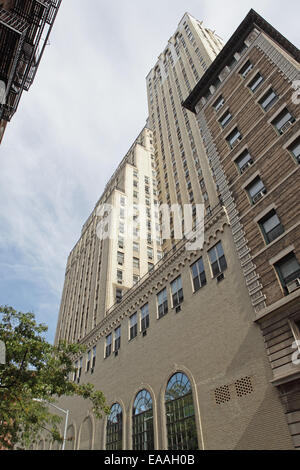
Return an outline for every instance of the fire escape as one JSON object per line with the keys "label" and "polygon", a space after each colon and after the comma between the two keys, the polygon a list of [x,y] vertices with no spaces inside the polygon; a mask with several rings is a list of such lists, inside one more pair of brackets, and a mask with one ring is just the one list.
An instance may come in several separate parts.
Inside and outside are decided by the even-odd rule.
{"label": "fire escape", "polygon": [[10,121],[18,106],[23,90],[28,91],[33,81],[45,48],[48,42],[49,36],[62,0],[11,0],[4,3],[0,8],[0,120]]}

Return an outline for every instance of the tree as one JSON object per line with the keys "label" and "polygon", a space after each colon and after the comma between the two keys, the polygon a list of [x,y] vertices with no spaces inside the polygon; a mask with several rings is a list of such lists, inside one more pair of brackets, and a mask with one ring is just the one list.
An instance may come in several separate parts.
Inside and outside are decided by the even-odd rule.
{"label": "tree", "polygon": [[34,314],[18,312],[11,307],[0,307],[0,338],[6,345],[6,363],[0,366],[0,448],[13,449],[28,448],[30,444],[38,442],[42,434],[48,433],[49,440],[63,442],[59,430],[59,425],[61,418],[51,412],[47,403],[54,403],[60,396],[78,396],[90,401],[94,415],[99,419],[110,412],[105,403],[105,398],[102,392],[96,390],[92,384],[78,384],[69,379],[74,371],[72,356],[84,352],[86,348],[81,345],[61,342],[56,346],[51,345],[43,336],[48,328],[43,324],[37,324]]}

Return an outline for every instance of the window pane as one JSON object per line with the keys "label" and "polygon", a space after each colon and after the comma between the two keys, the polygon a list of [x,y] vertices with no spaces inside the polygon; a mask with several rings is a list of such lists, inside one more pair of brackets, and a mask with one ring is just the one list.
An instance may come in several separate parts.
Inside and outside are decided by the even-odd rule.
{"label": "window pane", "polygon": [[263,189],[264,189],[264,185],[262,181],[259,179],[249,187],[249,193],[251,197],[253,197],[257,194]]}

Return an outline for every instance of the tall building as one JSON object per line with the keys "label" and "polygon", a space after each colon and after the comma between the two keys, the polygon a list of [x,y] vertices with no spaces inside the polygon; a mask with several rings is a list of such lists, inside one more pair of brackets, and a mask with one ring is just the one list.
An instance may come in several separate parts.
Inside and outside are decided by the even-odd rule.
{"label": "tall building", "polygon": [[24,90],[28,91],[35,77],[36,72],[48,41],[51,30],[62,0],[2,0],[0,3],[0,47],[1,51],[0,64],[0,144],[6,127],[6,126],[16,111],[22,94]]}
{"label": "tall building", "polygon": [[[274,122],[279,123],[277,114],[266,116],[260,108],[271,79],[282,95],[275,104],[278,113],[284,112],[287,83],[295,78],[297,51],[289,42],[252,10],[223,49],[219,37],[186,13],[147,80],[150,117],[147,125],[120,164],[83,229],[81,238],[69,257],[56,338],[82,342],[88,352],[73,357],[75,371],[71,379],[78,383],[90,382],[103,391],[112,412],[102,421],[95,420],[86,402],[77,398],[60,398],[60,407],[70,410],[66,446],[71,449],[201,450],[208,449],[293,449],[296,445],[299,413],[296,409],[286,416],[279,390],[273,383],[285,372],[294,377],[298,374],[290,363],[290,341],[297,332],[297,291],[290,294],[293,334],[279,315],[286,315],[284,296],[279,297],[267,255],[270,248],[274,265],[282,260],[272,250],[288,236],[290,248],[283,256],[297,255],[297,242],[289,239],[292,233],[297,233],[297,222],[284,222],[282,214],[276,214],[287,227],[285,235],[265,246],[261,235],[273,237],[274,213],[280,206],[279,196],[256,214],[252,215],[275,191],[268,189],[280,182],[282,167],[288,172],[283,180],[294,198],[296,185],[289,182],[287,174],[298,175],[298,167],[291,153],[298,153],[291,134],[297,123],[295,106],[289,109],[287,151],[278,150],[278,159],[273,165],[273,145],[279,146],[280,137],[271,131]],[[185,204],[205,203],[204,243],[201,248],[189,249],[187,238],[164,240],[162,260],[160,244],[149,245],[150,238],[140,238],[140,257],[135,256],[134,240],[122,244],[124,210],[128,197],[128,207],[149,196],[152,190],[150,203]],[[105,226],[105,202],[116,208],[110,220],[116,234],[115,240],[99,240],[99,222]],[[295,258],[290,264],[277,266],[286,285],[297,285]],[[266,188],[256,181],[266,168]],[[154,220],[146,216],[146,235],[149,222],[156,225],[157,215],[154,210]],[[277,303],[274,318],[268,310],[273,300]],[[290,212],[298,218],[296,199]],[[154,266],[149,266],[148,252],[154,257]],[[38,448],[45,448],[49,445],[42,439]],[[266,298],[271,288],[272,293],[268,306]],[[261,86],[262,96],[253,93]],[[251,136],[253,149],[246,147]],[[273,376],[276,367],[280,375]]]}
{"label": "tall building", "polygon": [[[188,95],[224,46],[220,37],[186,12],[181,20],[178,27],[146,78],[148,98],[149,126],[153,131],[153,135],[158,175],[158,198],[160,203],[171,205],[176,204],[183,205],[204,203],[207,214],[219,203],[207,161],[204,157],[205,152],[195,117],[187,112],[182,106],[182,102]],[[163,248],[166,252],[176,244],[174,229],[171,223],[171,238],[164,240]]]}
{"label": "tall building", "polygon": [[186,107],[196,113],[213,174],[230,221],[237,253],[240,259],[243,273],[254,312],[254,321],[260,326],[272,370],[272,384],[280,392],[295,447],[300,448],[300,261],[300,205],[298,196],[300,185],[300,115],[298,93],[300,75],[299,50],[255,12],[251,11],[214,62],[208,74],[201,79],[185,103]]}
{"label": "tall building", "polygon": [[[63,338],[72,343],[81,340],[107,316],[111,308],[122,300],[124,294],[144,277],[162,257],[158,212],[158,202],[156,196],[156,165],[154,159],[151,130],[144,128],[123,159],[108,183],[94,210],[82,228],[81,237],[71,252],[68,259],[56,338],[56,342]],[[105,227],[109,211],[109,227]],[[103,223],[103,229],[101,234],[101,223]]]}

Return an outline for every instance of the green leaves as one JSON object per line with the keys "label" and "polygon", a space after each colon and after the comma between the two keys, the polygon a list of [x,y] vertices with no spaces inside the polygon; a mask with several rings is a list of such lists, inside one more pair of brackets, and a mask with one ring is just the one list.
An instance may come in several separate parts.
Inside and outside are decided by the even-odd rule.
{"label": "green leaves", "polygon": [[92,384],[79,385],[69,380],[69,376],[73,373],[72,355],[85,352],[85,346],[63,342],[58,345],[54,346],[47,342],[43,336],[47,329],[45,325],[36,323],[34,314],[15,311],[12,307],[5,306],[0,308],[0,339],[6,344],[6,364],[0,366],[0,446],[7,448],[27,448],[39,440],[42,433],[48,435],[49,440],[55,440],[61,442],[62,438],[59,431],[59,425],[62,419],[51,412],[50,408],[47,404],[62,396],[79,396],[86,400],[90,400],[92,409],[96,418],[100,418],[109,411],[105,404],[105,398],[101,391],[97,391]]}

